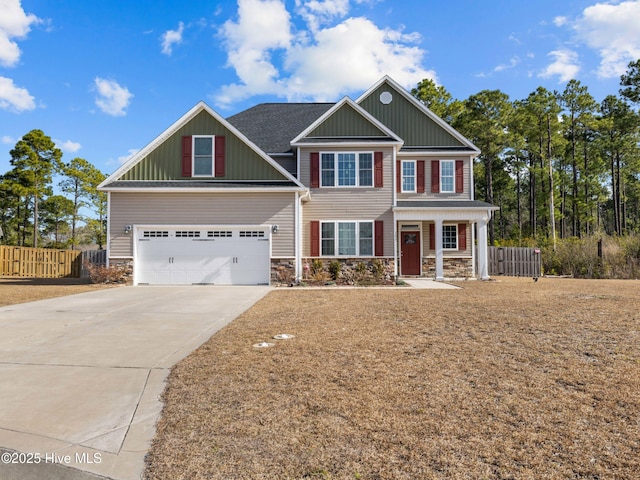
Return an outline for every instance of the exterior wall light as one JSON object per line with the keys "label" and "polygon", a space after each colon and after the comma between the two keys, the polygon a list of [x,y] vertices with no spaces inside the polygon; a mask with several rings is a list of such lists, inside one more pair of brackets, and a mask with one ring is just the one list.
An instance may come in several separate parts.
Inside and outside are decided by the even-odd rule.
{"label": "exterior wall light", "polygon": [[278,225],[273,225],[272,228],[272,232],[273,234],[277,234],[278,230]]}
{"label": "exterior wall light", "polygon": [[132,225],[125,225],[124,229],[124,233],[127,234],[129,234],[132,230]]}

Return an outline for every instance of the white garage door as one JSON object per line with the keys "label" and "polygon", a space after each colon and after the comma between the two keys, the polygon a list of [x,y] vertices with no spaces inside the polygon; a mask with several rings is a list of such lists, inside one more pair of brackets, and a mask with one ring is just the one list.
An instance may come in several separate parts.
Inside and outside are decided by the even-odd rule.
{"label": "white garage door", "polygon": [[269,229],[264,227],[229,228],[225,227],[192,227],[181,229],[157,227],[137,228],[136,243],[135,279],[137,284],[205,284],[238,285],[268,284],[270,272],[270,254]]}

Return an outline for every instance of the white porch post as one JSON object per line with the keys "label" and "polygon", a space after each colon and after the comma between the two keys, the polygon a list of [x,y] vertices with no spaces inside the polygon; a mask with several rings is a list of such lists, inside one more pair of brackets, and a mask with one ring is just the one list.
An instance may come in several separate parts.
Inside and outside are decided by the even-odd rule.
{"label": "white porch post", "polygon": [[436,259],[436,281],[444,281],[444,273],[443,250],[443,243],[442,232],[443,222],[439,219],[435,219],[435,237]]}
{"label": "white porch post", "polygon": [[487,223],[489,222],[485,219],[483,219],[478,222],[478,242],[477,246],[478,250],[478,275],[481,280],[489,280],[488,267]]}

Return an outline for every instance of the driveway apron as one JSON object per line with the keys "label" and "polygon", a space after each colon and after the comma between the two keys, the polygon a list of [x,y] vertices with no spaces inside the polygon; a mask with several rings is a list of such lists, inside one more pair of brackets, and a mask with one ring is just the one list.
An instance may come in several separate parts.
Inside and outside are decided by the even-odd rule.
{"label": "driveway apron", "polygon": [[4,480],[17,479],[84,479],[107,478],[118,480],[140,479],[144,468],[144,456],[149,448],[162,407],[160,399],[170,368],[269,292],[269,287],[183,286],[139,286],[115,288],[0,308],[0,478]]}

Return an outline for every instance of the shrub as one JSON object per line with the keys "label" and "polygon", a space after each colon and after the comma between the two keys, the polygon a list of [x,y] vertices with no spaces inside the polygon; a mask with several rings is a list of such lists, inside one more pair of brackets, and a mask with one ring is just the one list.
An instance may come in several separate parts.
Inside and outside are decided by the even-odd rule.
{"label": "shrub", "polygon": [[84,265],[89,274],[89,277],[92,283],[101,284],[111,284],[126,283],[129,272],[129,268],[123,265],[105,266],[87,262]]}
{"label": "shrub", "polygon": [[340,274],[341,269],[342,265],[339,261],[335,260],[330,263],[329,268],[329,273],[330,273],[333,280],[337,280]]}

